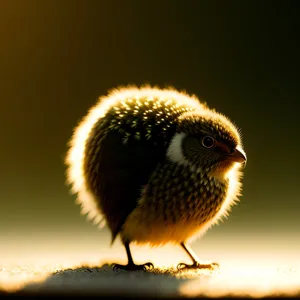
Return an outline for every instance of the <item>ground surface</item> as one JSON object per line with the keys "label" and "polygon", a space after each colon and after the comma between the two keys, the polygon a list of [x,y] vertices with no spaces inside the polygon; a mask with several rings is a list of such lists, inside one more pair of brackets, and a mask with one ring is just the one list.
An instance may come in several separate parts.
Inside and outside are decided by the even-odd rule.
{"label": "ground surface", "polygon": [[151,272],[128,272],[124,271],[114,272],[107,263],[100,267],[86,266],[72,268],[58,265],[42,266],[26,265],[1,269],[0,276],[1,288],[9,293],[14,292],[39,293],[47,294],[51,293],[85,295],[109,295],[162,297],[166,296],[170,297],[185,296],[191,297],[200,296],[216,297],[233,296],[243,296],[262,297],[283,295],[288,296],[300,295],[300,266],[287,266],[275,267],[264,265],[253,265],[229,264],[223,263],[219,269],[212,272],[208,271],[188,272],[178,272],[174,269],[161,267],[155,269]]}

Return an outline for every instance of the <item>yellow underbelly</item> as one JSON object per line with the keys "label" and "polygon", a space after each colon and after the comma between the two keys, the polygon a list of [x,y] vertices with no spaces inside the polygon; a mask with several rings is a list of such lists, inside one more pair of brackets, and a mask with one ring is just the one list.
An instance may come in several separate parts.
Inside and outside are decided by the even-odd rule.
{"label": "yellow underbelly", "polygon": [[148,244],[152,246],[158,246],[170,243],[179,243],[190,239],[195,236],[199,236],[207,230],[213,222],[213,216],[206,220],[202,220],[196,217],[188,218],[183,218],[175,222],[167,221],[162,217],[156,217],[149,215],[142,214],[139,208],[130,214],[123,226],[121,233],[122,237],[132,242],[139,244]]}

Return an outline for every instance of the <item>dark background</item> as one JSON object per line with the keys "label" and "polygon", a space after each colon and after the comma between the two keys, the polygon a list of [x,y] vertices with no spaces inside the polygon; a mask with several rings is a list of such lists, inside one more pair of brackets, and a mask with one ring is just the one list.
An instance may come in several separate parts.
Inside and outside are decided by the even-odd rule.
{"label": "dark background", "polygon": [[243,193],[240,204],[234,207],[230,216],[221,226],[216,226],[207,233],[208,239],[199,240],[199,245],[222,240],[222,250],[230,240],[230,247],[238,248],[241,240],[257,246],[259,241],[290,251],[300,249],[300,223],[299,172],[300,168],[299,123],[299,12],[296,1],[149,1],[138,0],[76,1],[0,0],[0,134],[1,138],[0,157],[1,161],[0,218],[1,253],[11,254],[42,249],[42,245],[48,245],[58,252],[70,245],[76,250],[84,244],[87,250],[90,242],[101,253],[101,244],[109,246],[110,241],[107,229],[100,231],[80,215],[78,206],[74,204],[75,196],[70,195],[65,184],[65,168],[63,162],[72,129],[100,95],[119,85],[151,83],[162,87],[170,85],[196,95],[235,121],[242,130],[248,161],[245,171]]}

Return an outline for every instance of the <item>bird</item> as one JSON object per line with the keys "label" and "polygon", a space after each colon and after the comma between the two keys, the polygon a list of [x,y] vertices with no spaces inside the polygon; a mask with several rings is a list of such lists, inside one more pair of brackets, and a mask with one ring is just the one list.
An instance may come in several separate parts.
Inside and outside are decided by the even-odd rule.
{"label": "bird", "polygon": [[237,204],[241,195],[243,172],[247,158],[243,146],[241,130],[236,124],[223,114],[210,107],[195,95],[172,87],[162,87],[146,84],[140,86],[134,85],[117,86],[98,98],[96,102],[75,126],[69,140],[65,158],[66,172],[66,182],[70,187],[70,192],[76,195],[76,201],[86,218],[101,228],[106,224],[111,234],[111,246],[118,235],[125,248],[128,264],[113,264],[114,270],[147,270],[155,268],[151,261],[140,265],[134,262],[130,246],[134,243],[138,245],[148,245],[152,247],[158,247],[171,244],[180,246],[191,259],[191,264],[178,263],[177,270],[213,268],[219,265],[215,263],[203,264],[189,245],[194,240],[202,236],[211,226],[228,217],[233,205]]}

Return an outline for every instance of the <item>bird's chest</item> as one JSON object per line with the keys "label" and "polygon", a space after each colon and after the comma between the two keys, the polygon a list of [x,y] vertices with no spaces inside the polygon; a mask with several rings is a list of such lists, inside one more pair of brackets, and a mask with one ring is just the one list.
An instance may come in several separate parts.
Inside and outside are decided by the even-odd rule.
{"label": "bird's chest", "polygon": [[166,164],[158,168],[152,177],[143,194],[144,203],[149,205],[148,209],[152,210],[155,215],[160,216],[167,223],[171,223],[175,224],[182,221],[186,223],[192,222],[201,225],[211,220],[218,212],[221,208],[226,197],[227,185],[225,182],[220,182],[209,176],[200,170],[193,170],[187,166],[179,166],[175,164]]}

